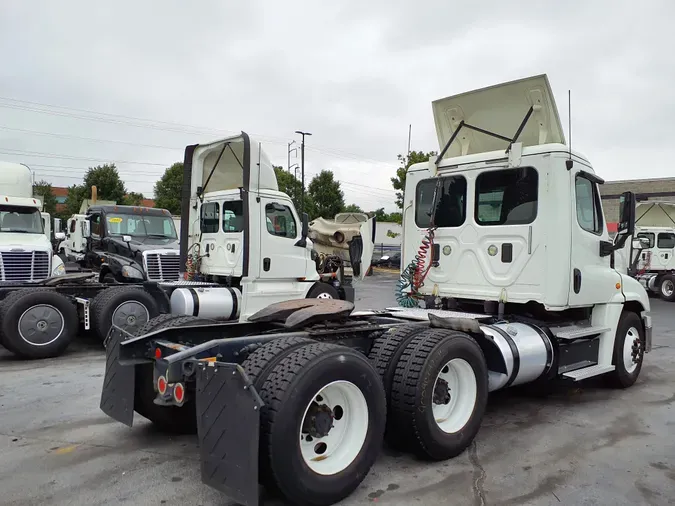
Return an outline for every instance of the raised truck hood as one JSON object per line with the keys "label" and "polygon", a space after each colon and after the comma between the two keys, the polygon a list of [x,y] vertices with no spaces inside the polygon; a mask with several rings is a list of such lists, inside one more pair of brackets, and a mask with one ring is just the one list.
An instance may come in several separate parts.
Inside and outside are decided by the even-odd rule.
{"label": "raised truck hood", "polygon": [[[554,143],[565,144],[565,138],[552,91],[547,76],[545,74],[500,84],[437,100],[432,103],[435,124],[440,150],[444,148],[448,141],[458,129],[462,120],[465,124],[446,152],[443,158],[451,158],[459,156],[503,150],[509,146],[509,139],[513,139],[519,126],[523,121],[532,106],[533,112],[517,139],[524,147]],[[506,139],[498,138],[466,127],[466,124],[501,135]]]}
{"label": "raised truck hood", "polygon": [[355,275],[362,279],[366,276],[371,264],[374,247],[375,231],[375,219],[368,219],[364,222],[340,223],[322,218],[318,218],[309,223],[309,237],[317,253],[325,255],[335,255],[345,260],[349,260]]}

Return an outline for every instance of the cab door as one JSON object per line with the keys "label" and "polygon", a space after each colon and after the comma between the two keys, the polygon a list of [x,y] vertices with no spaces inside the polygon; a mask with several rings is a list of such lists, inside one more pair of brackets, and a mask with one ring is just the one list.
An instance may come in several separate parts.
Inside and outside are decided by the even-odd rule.
{"label": "cab door", "polygon": [[287,201],[278,198],[262,196],[260,206],[261,211],[260,238],[261,251],[259,256],[260,260],[260,272],[259,277],[263,279],[294,279],[306,277],[310,254],[308,248],[295,245],[301,239],[301,221]]}
{"label": "cab door", "polygon": [[609,241],[609,235],[604,221],[598,186],[598,179],[590,173],[575,168],[570,171],[570,179],[572,204],[571,209],[571,255],[568,305],[573,306],[589,306],[595,304],[607,303],[617,292],[616,284],[620,282],[620,276],[610,265],[611,255],[600,256],[600,241]]}

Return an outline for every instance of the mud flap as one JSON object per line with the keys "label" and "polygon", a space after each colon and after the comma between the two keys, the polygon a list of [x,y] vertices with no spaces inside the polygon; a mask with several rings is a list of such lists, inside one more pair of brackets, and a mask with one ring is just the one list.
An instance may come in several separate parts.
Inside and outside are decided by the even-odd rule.
{"label": "mud flap", "polygon": [[237,363],[200,363],[197,373],[196,401],[202,482],[224,493],[236,502],[248,506],[255,506],[259,505],[258,458],[260,411],[263,403],[244,371]]}
{"label": "mud flap", "polygon": [[106,339],[106,366],[100,404],[100,409],[110,417],[130,427],[133,425],[134,411],[135,377],[135,365],[125,366],[119,364],[119,357],[121,344],[125,337],[119,329],[112,327]]}

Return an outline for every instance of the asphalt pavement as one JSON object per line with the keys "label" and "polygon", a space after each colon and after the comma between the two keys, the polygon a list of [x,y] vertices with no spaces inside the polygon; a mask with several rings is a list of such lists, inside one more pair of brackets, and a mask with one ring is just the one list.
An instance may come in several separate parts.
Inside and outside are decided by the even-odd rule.
{"label": "asphalt pavement", "polygon": [[[591,382],[537,399],[518,389],[491,394],[488,411],[474,444],[455,460],[438,463],[423,462],[386,448],[360,488],[341,504],[434,505],[660,505],[675,503],[675,305],[652,298],[655,331],[653,352],[647,355],[640,378],[632,388],[616,391]],[[130,429],[108,418],[97,408],[105,363],[100,343],[85,336],[63,357],[41,361],[18,361],[0,349],[0,505],[136,505],[230,505],[222,495],[200,483],[196,436],[171,437],[158,433],[138,414],[135,426]],[[381,308],[395,304],[393,293],[395,276],[377,273],[356,287],[358,309]],[[274,498],[264,504],[279,505]]]}

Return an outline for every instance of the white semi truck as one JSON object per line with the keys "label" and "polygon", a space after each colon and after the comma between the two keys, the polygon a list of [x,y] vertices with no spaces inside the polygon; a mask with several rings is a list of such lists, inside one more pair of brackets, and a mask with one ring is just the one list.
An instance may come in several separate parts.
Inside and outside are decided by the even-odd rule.
{"label": "white semi truck", "polygon": [[[450,459],[464,451],[477,435],[490,391],[528,383],[573,382],[602,375],[614,387],[629,388],[638,378],[645,353],[651,350],[650,302],[642,285],[614,267],[614,254],[634,232],[634,195],[623,194],[617,237],[610,242],[597,185],[603,184],[586,157],[568,149],[547,77],[539,76],[435,101],[433,107],[441,155],[409,169],[405,190],[403,228],[403,273],[396,293],[402,306],[381,311],[356,311],[349,301],[301,299],[273,304],[274,278],[293,265],[309,266],[303,253],[305,236],[289,233],[289,223],[298,222],[290,203],[272,189],[261,189],[264,175],[271,171],[254,150],[235,144],[228,164],[236,169],[219,173],[217,185],[241,190],[203,194],[213,176],[203,160],[222,156],[221,144],[187,149],[186,164],[203,177],[201,182],[187,178],[182,240],[189,248],[213,278],[256,274],[263,279],[242,283],[243,292],[255,295],[244,301],[247,322],[226,323],[239,296],[217,296],[218,304],[209,304],[209,297],[183,297],[171,313],[152,320],[132,335],[113,326],[108,336],[106,369],[100,407],[106,414],[131,427],[136,412],[167,431],[198,432],[202,481],[245,505],[258,505],[259,483],[274,488],[293,505],[330,505],[346,497],[362,482],[379,453],[384,436],[393,444],[431,460]],[[239,255],[268,242],[278,257],[239,263]],[[221,221],[213,203],[247,217],[244,221]],[[253,228],[267,216],[287,218],[277,229]],[[288,292],[305,297],[304,285],[288,280]],[[212,238],[210,231],[223,226],[233,235]],[[195,317],[205,305],[209,318]]]}
{"label": "white semi truck", "polygon": [[632,260],[628,268],[629,274],[636,278],[649,292],[671,302],[675,301],[675,203],[660,201],[648,201],[636,204],[636,217],[635,240],[627,244],[624,248],[624,255]]}
{"label": "white semi truck", "polygon": [[[45,231],[42,212],[42,202],[33,196],[33,176],[29,167],[23,164],[0,162],[0,282],[30,282],[41,281],[52,276],[63,275],[65,271],[62,260],[53,254],[51,242]],[[47,213],[46,220],[50,218]]]}

